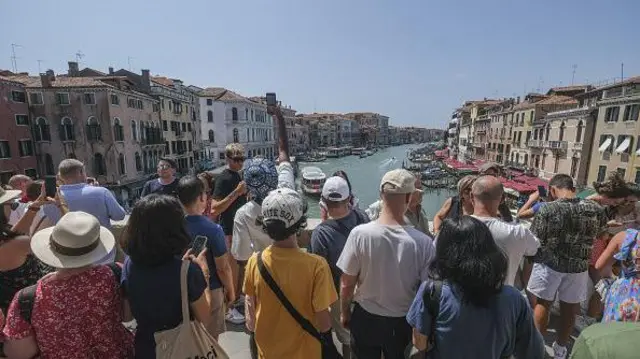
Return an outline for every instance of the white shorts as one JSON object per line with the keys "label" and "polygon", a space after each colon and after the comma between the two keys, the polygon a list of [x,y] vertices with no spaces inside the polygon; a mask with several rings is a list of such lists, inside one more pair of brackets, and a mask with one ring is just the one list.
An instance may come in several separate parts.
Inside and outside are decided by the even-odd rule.
{"label": "white shorts", "polygon": [[539,298],[548,301],[554,301],[556,294],[561,302],[572,304],[580,303],[587,299],[588,291],[588,282],[589,280],[588,271],[577,273],[563,273],[555,271],[544,264],[535,263],[528,283],[527,290]]}

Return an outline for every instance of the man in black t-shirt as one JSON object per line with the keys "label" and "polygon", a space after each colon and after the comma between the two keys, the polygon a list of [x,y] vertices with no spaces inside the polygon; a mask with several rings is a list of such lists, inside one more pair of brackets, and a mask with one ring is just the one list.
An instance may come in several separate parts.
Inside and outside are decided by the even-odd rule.
{"label": "man in black t-shirt", "polygon": [[[241,171],[245,159],[243,146],[237,143],[231,143],[225,147],[225,154],[227,167],[215,180],[211,210],[214,216],[219,215],[219,223],[224,231],[227,250],[231,249],[232,238],[234,219],[237,210],[246,203],[246,198],[247,188],[239,173]],[[244,316],[232,307],[227,314],[227,320],[235,324],[239,324],[244,322]],[[230,260],[234,283],[238,283],[240,267],[238,263],[234,260]]]}
{"label": "man in black t-shirt", "polygon": [[153,193],[176,196],[176,192],[178,181],[175,175],[176,171],[176,164],[173,160],[166,158],[161,158],[158,163],[157,170],[158,178],[146,182],[141,193],[141,198]]}

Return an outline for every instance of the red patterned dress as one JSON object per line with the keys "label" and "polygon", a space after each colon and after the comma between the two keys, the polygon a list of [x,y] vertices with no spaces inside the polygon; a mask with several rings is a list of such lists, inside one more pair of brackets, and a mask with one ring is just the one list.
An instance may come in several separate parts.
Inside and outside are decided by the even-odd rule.
{"label": "red patterned dress", "polygon": [[30,324],[21,317],[16,295],[9,308],[3,332],[7,340],[16,340],[32,336],[36,337],[41,359],[85,359],[89,358],[120,359],[133,357],[133,336],[122,324],[122,299],[119,289],[119,284],[110,268],[103,266],[97,266],[86,271],[60,279],[54,274],[39,281]]}

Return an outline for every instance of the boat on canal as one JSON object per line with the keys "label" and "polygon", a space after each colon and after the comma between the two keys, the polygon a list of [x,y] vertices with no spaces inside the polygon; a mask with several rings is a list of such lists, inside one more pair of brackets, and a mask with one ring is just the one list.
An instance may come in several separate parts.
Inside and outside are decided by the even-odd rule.
{"label": "boat on canal", "polygon": [[357,148],[353,148],[351,153],[354,155],[358,155],[358,156],[362,154],[366,151],[366,147],[355,147]]}
{"label": "boat on canal", "polygon": [[322,188],[326,179],[326,176],[322,170],[317,167],[310,166],[302,168],[301,173],[302,177],[301,186],[303,191],[307,194],[317,196],[321,195]]}
{"label": "boat on canal", "polygon": [[321,162],[325,161],[327,157],[321,154],[317,153],[313,153],[313,154],[304,155],[298,157],[298,161],[301,162]]}

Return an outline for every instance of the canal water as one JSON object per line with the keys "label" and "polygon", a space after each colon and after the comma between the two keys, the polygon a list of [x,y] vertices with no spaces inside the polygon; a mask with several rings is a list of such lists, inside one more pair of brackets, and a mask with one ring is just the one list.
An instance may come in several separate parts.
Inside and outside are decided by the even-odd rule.
{"label": "canal water", "polygon": [[[307,163],[301,161],[298,165],[300,170],[305,167],[311,166],[320,168],[328,177],[338,170],[344,170],[349,177],[354,193],[359,200],[359,208],[365,209],[379,198],[379,186],[382,176],[389,170],[402,167],[402,161],[406,158],[407,150],[418,147],[418,145],[404,145],[380,150],[373,155],[362,159],[353,155],[340,158],[328,158],[325,162]],[[455,192],[446,189],[425,189],[423,200],[423,208],[428,216],[431,221],[444,201]],[[308,218],[319,218],[319,197],[306,195],[309,203]],[[391,159],[395,157],[395,162]]]}

